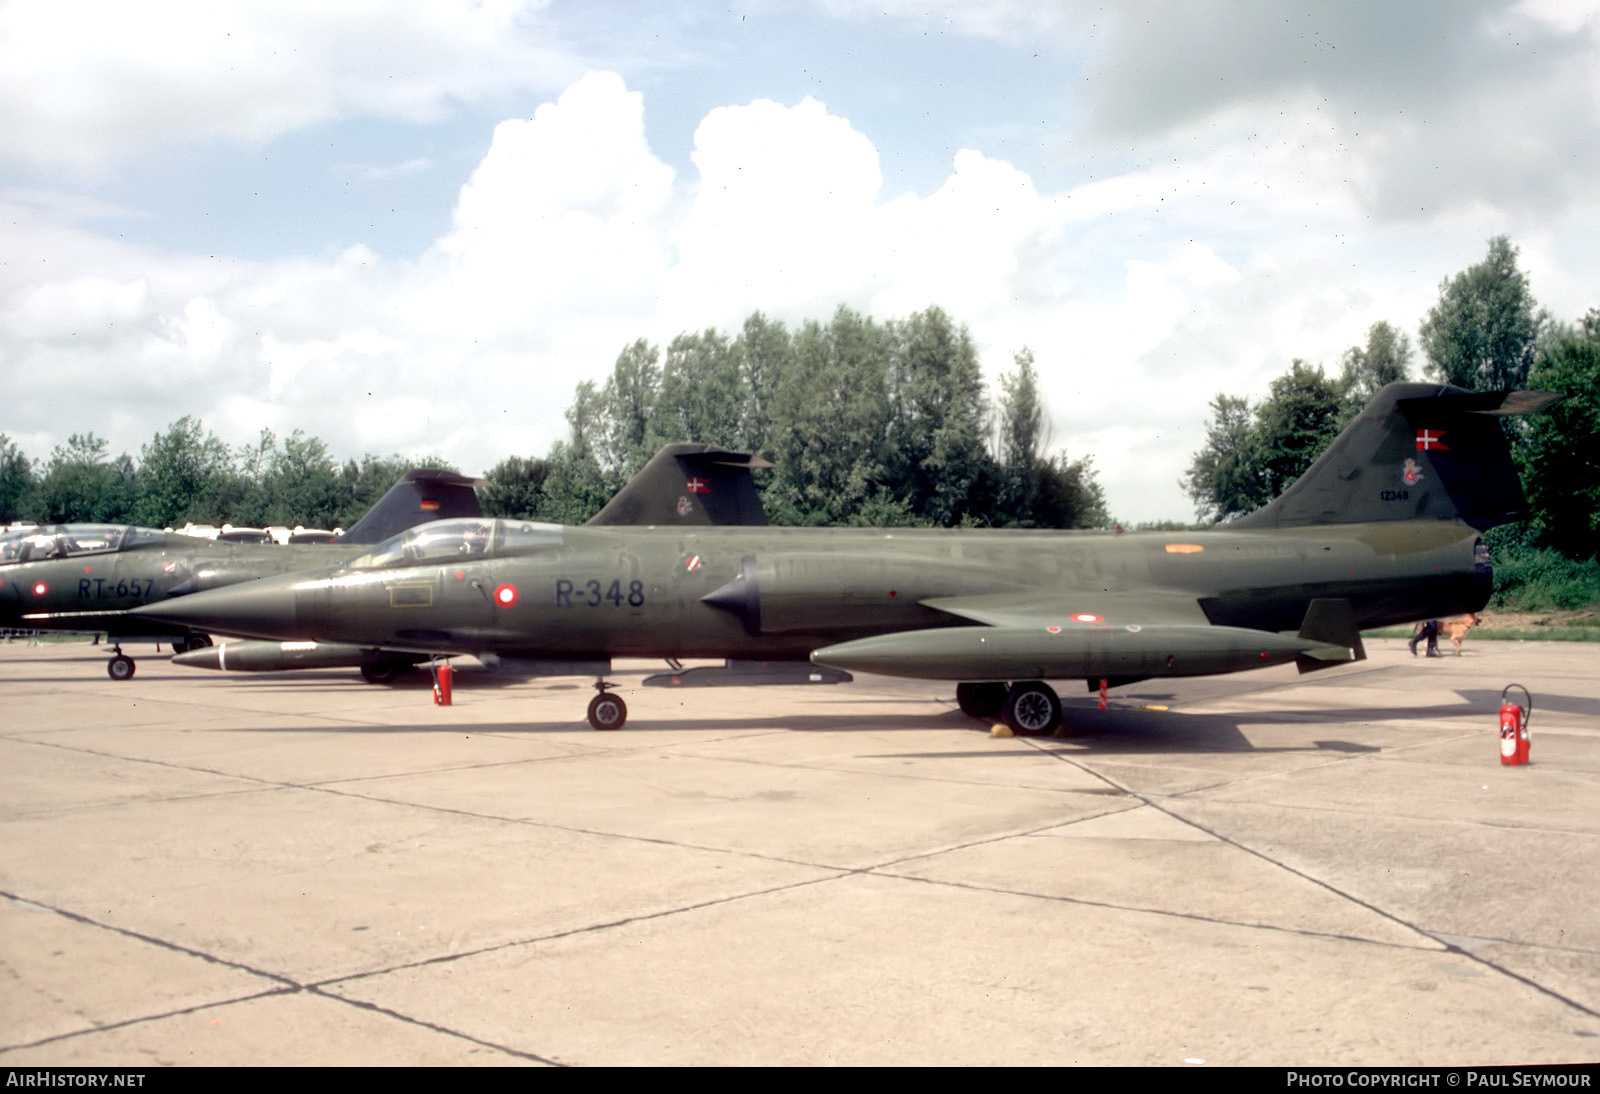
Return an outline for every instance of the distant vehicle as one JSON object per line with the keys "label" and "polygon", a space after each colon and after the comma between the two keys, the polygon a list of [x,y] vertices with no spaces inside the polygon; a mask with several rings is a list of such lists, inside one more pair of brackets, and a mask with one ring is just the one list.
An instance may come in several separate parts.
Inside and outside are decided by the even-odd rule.
{"label": "distant vehicle", "polygon": [[242,528],[230,526],[224,526],[215,539],[219,542],[249,544],[272,544],[276,542],[270,533],[264,529]]}
{"label": "distant vehicle", "polygon": [[[279,577],[139,608],[132,614],[176,626],[281,643],[326,642],[422,657],[457,654],[520,661],[550,674],[596,677],[588,719],[597,730],[623,726],[627,708],[606,678],[613,658],[724,658],[725,666],[660,674],[662,686],[829,682],[852,670],[954,682],[962,710],[1027,732],[1050,732],[1061,720],[1061,701],[1047,680],[1078,679],[1094,690],[1155,678],[1219,674],[1293,662],[1307,672],[1365,658],[1360,629],[1477,611],[1490,595],[1493,574],[1480,531],[1525,516],[1526,503],[1498,417],[1535,411],[1560,397],[1546,392],[1469,392],[1443,384],[1399,383],[1386,386],[1286,493],[1252,514],[1210,531],[1133,533],[674,526],[568,528],[523,521],[468,519],[420,525],[328,570]],[[718,503],[718,484],[682,468],[675,482],[639,500],[669,513]]]}

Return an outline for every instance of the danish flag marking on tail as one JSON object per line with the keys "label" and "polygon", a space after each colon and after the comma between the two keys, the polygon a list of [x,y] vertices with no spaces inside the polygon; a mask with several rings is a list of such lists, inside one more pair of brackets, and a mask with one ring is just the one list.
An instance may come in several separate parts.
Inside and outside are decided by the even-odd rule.
{"label": "danish flag marking on tail", "polygon": [[1416,449],[1424,451],[1439,450],[1448,451],[1449,447],[1442,442],[1442,438],[1448,431],[1440,430],[1419,429],[1416,434]]}
{"label": "danish flag marking on tail", "polygon": [[689,493],[703,494],[711,492],[709,484],[706,479],[700,478],[692,478],[687,481],[686,488]]}

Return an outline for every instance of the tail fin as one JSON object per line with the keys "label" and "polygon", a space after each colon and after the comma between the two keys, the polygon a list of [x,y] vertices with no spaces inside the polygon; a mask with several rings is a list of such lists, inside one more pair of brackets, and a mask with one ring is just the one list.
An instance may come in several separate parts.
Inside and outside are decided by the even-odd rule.
{"label": "tail fin", "polygon": [[377,544],[416,525],[435,520],[483,516],[474,488],[482,481],[443,469],[420,468],[408,471],[375,505],[337,540],[342,544]]}
{"label": "tail fin", "polygon": [[750,470],[772,466],[762,458],[697,443],[681,443],[665,446],[587,523],[591,525],[644,525],[689,526],[726,525],[760,526],[768,523]]}
{"label": "tail fin", "polygon": [[1528,507],[1498,417],[1535,412],[1562,397],[1555,393],[1531,391],[1470,392],[1450,385],[1418,383],[1389,383],[1300,478],[1275,500],[1229,525],[1246,529],[1427,519],[1460,520],[1480,530],[1526,517]]}

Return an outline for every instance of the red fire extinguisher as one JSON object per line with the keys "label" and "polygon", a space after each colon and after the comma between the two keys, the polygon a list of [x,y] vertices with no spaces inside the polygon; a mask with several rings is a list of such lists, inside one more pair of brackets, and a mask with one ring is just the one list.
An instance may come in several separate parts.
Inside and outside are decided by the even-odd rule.
{"label": "red fire extinguisher", "polygon": [[[1532,706],[1531,695],[1521,684],[1509,684],[1502,692],[1503,704],[1500,709],[1500,757],[1502,765],[1521,765],[1529,762],[1530,747],[1529,726]],[[1506,701],[1507,693],[1513,688],[1521,690],[1526,700],[1526,706]]]}
{"label": "red fire extinguisher", "polygon": [[435,667],[434,698],[435,705],[446,706],[452,705],[453,675],[453,669],[449,663],[445,662]]}

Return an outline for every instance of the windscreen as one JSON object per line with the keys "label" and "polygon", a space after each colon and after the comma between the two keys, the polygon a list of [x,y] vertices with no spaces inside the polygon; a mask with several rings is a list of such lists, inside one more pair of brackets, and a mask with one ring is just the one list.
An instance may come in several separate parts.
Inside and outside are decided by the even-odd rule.
{"label": "windscreen", "polygon": [[346,563],[350,569],[364,569],[432,562],[447,562],[524,553],[562,544],[562,528],[556,525],[499,519],[467,518],[428,523],[395,536]]}
{"label": "windscreen", "polygon": [[0,537],[0,564],[68,558],[84,555],[116,552],[143,545],[163,543],[164,533],[153,529],[118,525],[66,524],[7,533]]}

